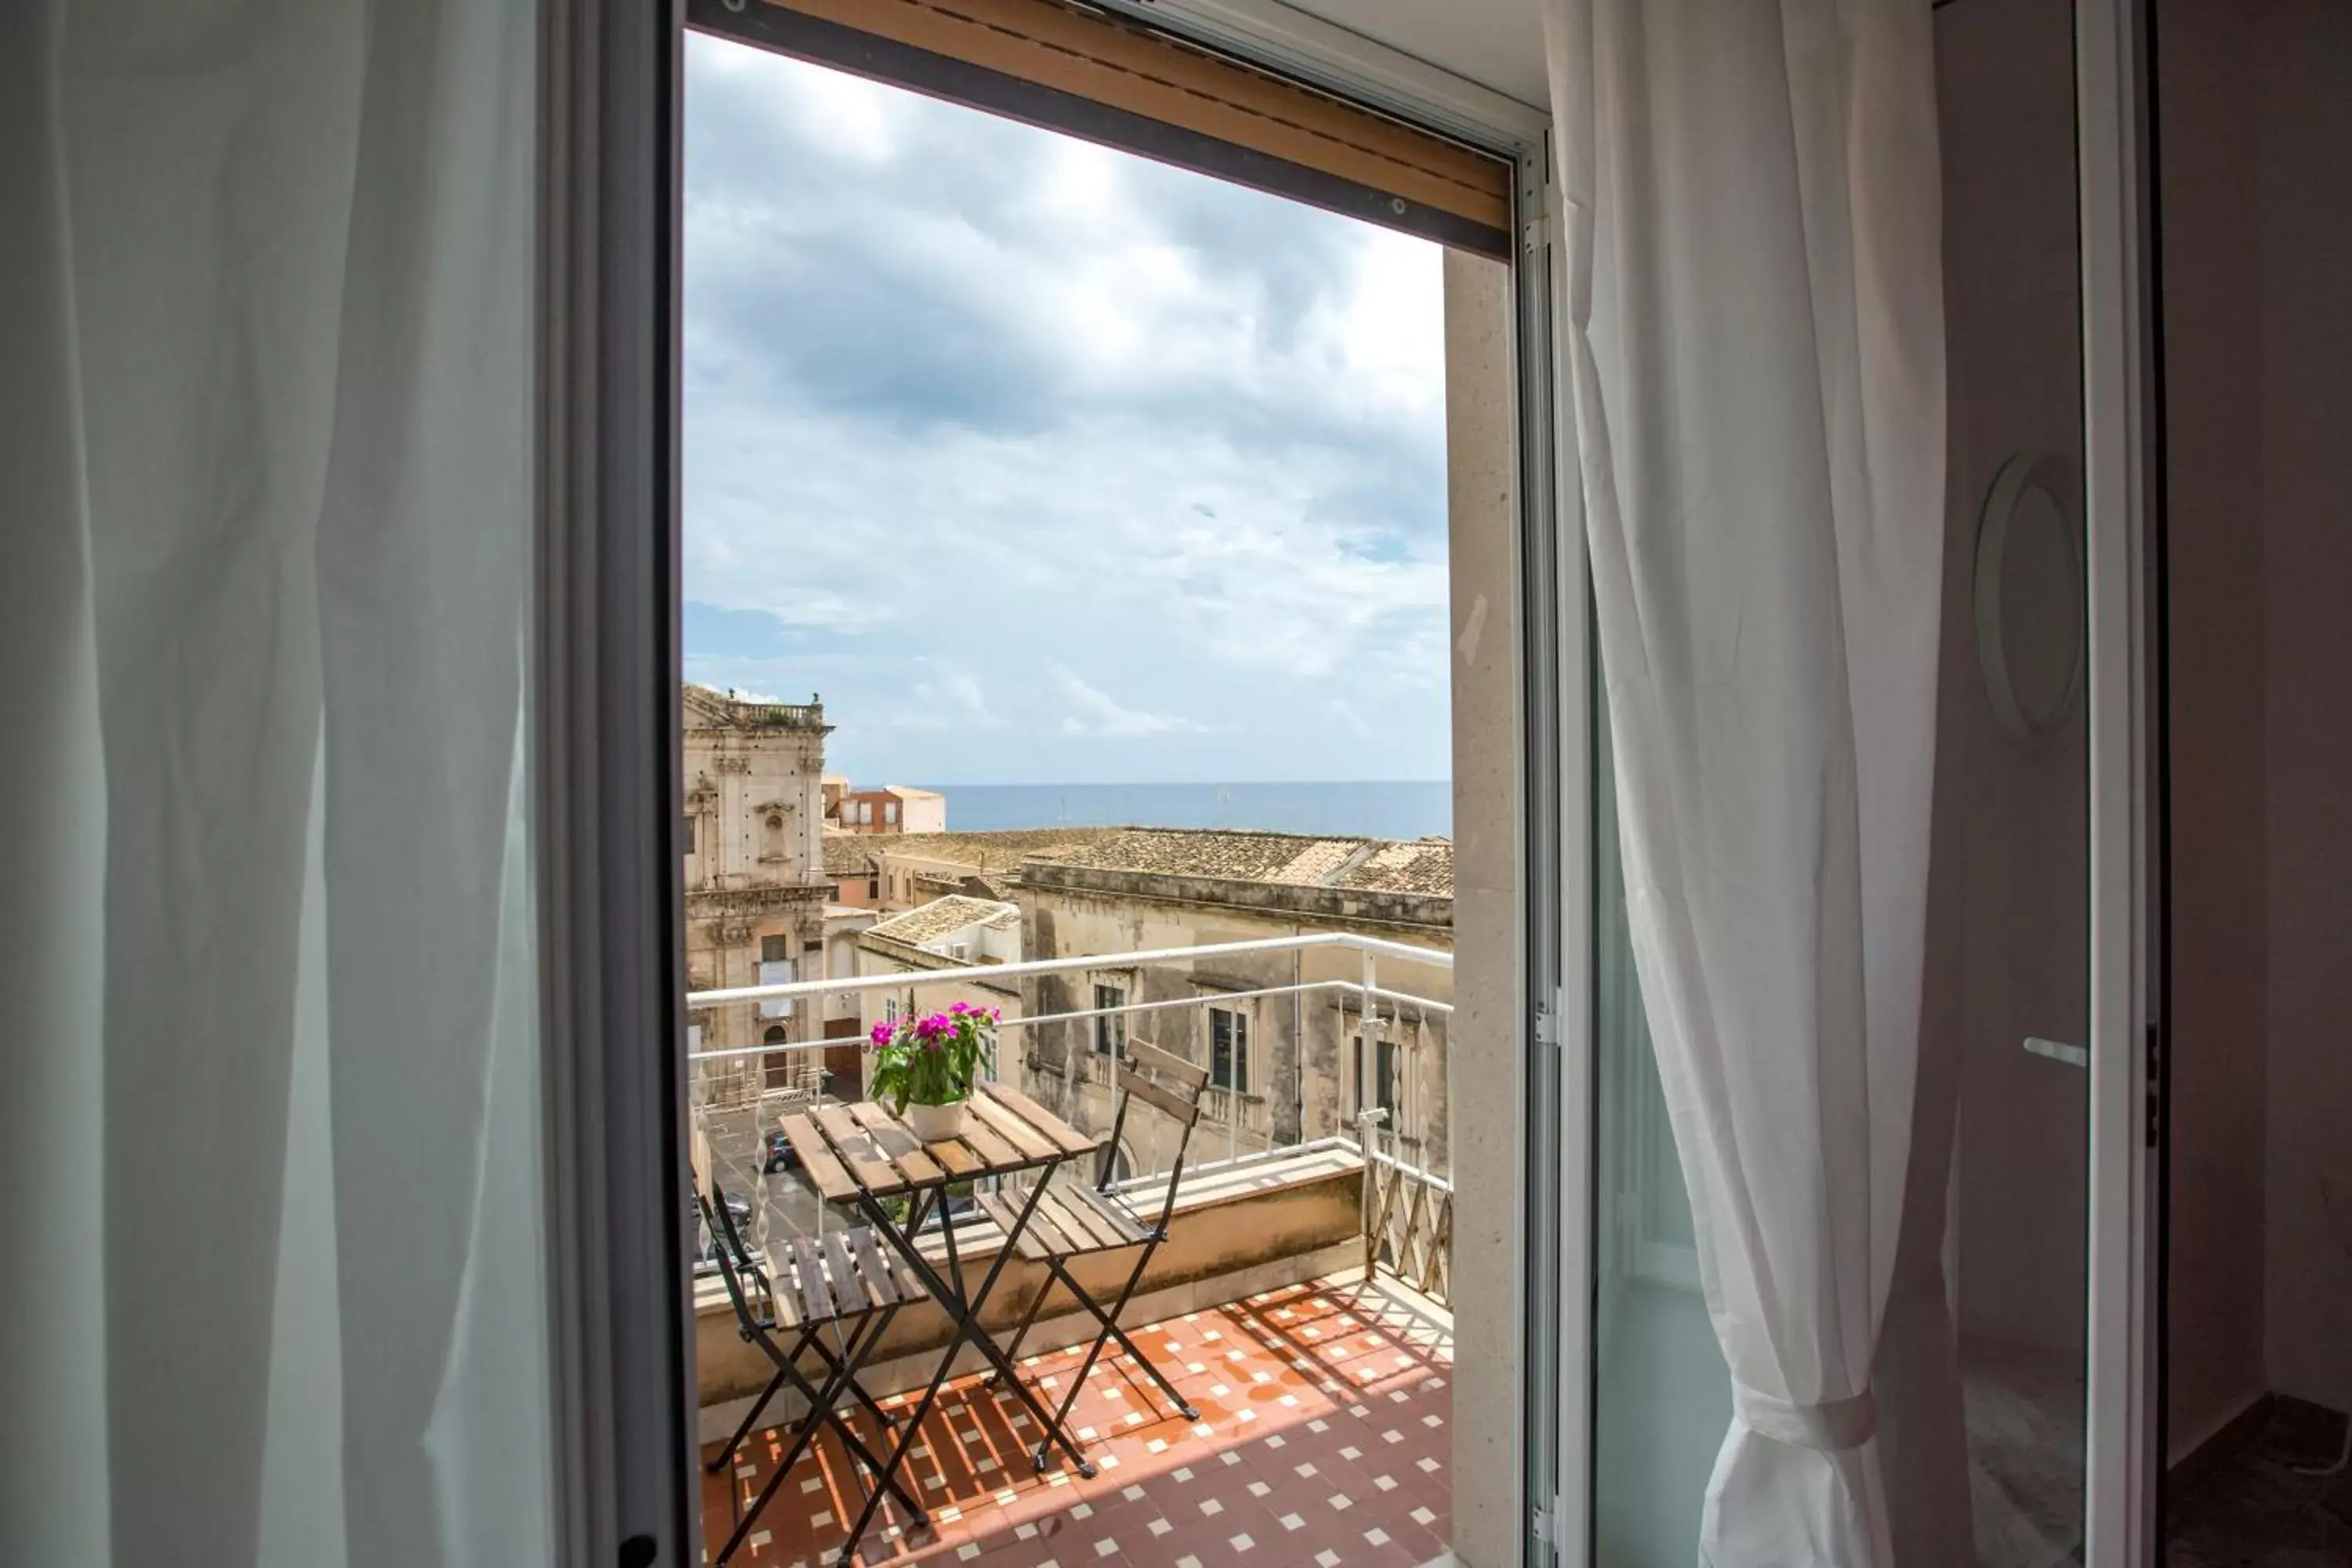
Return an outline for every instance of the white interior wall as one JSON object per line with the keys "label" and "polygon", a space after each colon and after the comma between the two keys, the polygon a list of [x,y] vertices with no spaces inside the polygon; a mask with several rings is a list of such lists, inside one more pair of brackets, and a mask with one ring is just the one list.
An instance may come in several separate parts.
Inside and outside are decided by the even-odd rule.
{"label": "white interior wall", "polygon": [[2260,106],[2261,402],[2267,874],[2267,1131],[2264,1309],[2266,1363],[2273,1388],[2341,1409],[2352,1408],[2352,8],[2336,0],[2268,0],[2258,37],[2256,100]]}
{"label": "white interior wall", "polygon": [[2178,915],[2172,952],[2171,1215],[2168,1365],[2171,1457],[2190,1451],[2263,1392],[2263,1140],[2267,1025],[2263,562],[2261,363],[2258,298],[2261,255],[2257,199],[2254,7],[2168,0],[2159,11],[2163,323],[2168,384],[2166,441],[2170,567],[2172,899]]}
{"label": "white interior wall", "polygon": [[2275,0],[2235,8],[2172,0],[2160,14],[2168,505],[2172,545],[2174,984],[2171,1272],[2168,1285],[2171,1456],[2179,1458],[2264,1388],[2352,1408],[2352,622],[2343,603],[2352,564],[2346,498],[2352,493],[2352,302],[2343,280],[2352,274],[2352,9],[2323,0]]}

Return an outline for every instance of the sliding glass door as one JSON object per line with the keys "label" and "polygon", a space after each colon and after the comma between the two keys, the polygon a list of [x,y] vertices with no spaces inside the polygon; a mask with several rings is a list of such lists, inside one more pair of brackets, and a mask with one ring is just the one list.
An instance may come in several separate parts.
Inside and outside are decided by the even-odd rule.
{"label": "sliding glass door", "polygon": [[[2142,816],[2134,461],[2132,219],[2126,103],[2136,65],[2123,8],[2087,0],[2078,11],[2024,0],[1948,0],[1934,11],[1948,387],[1944,539],[1919,1040],[1897,1222],[1880,1227],[1873,1267],[1886,1305],[1867,1392],[1895,1563],[2008,1567],[2131,1559],[2146,1402],[2144,1303],[2141,1007],[2148,979],[2133,936],[2149,872],[2133,851]],[[1736,1401],[1723,1345],[1742,1325],[1702,1256],[1754,1215],[1692,1208],[1691,1190],[1718,1154],[1690,1141],[1746,1131],[1717,1104],[1669,1104],[1709,1090],[1662,1073],[1654,1029],[1670,1026],[1646,998],[1629,924],[1618,789],[1643,773],[1620,765],[1597,679],[1593,715],[1589,1191],[1567,1290],[1585,1292],[1565,1354],[1582,1358],[1589,1467],[1563,1490],[1585,1500],[1564,1531],[1559,1559],[1614,1568],[1682,1568],[1698,1558],[1703,1518],[1742,1483],[1718,1469]]]}

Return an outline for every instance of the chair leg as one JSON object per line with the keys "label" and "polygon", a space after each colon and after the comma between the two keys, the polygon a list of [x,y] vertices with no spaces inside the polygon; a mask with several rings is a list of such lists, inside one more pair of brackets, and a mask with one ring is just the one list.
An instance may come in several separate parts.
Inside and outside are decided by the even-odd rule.
{"label": "chair leg", "polygon": [[1147,1244],[1113,1306],[1107,1314],[1080,1289],[1059,1259],[1048,1260],[1054,1275],[1092,1311],[1101,1325],[1079,1369],[1076,1373],[1049,1429],[1033,1454],[1034,1466],[1041,1472],[1045,1468],[1052,1443],[1057,1438],[1066,1443],[1064,1430],[1071,1410],[1106,1342],[1118,1334],[1174,1402],[1187,1419],[1197,1420],[1197,1411],[1175,1392],[1172,1385],[1120,1333],[1117,1322],[1132,1295],[1158,1243]]}
{"label": "chair leg", "polygon": [[[849,1382],[849,1393],[886,1431],[893,1426],[895,1420],[871,1395],[856,1379]],[[809,1342],[829,1371],[838,1371],[843,1359],[853,1356],[860,1336],[854,1331],[839,1357],[824,1343],[822,1337],[814,1337]],[[878,1342],[900,1309],[895,1305],[877,1314],[869,1314],[867,1321],[872,1326],[866,1336],[868,1348]]]}
{"label": "chair leg", "polygon": [[829,1408],[833,1398],[837,1397],[842,1378],[835,1377],[812,1400],[811,1414],[798,1425],[793,1439],[768,1481],[737,1525],[725,1544],[711,1559],[714,1568],[721,1568],[739,1549],[782,1482],[811,1444],[823,1424],[818,1413]]}
{"label": "chair leg", "polygon": [[786,1381],[786,1374],[780,1370],[772,1379],[716,1458],[705,1464],[706,1470],[715,1475],[726,1469],[740,1447],[757,1425],[760,1417]]}
{"label": "chair leg", "polygon": [[[1053,1281],[1051,1277],[1031,1303],[1006,1348],[1005,1358],[1008,1363],[1017,1363],[1022,1344],[1039,1314],[1046,1298],[1051,1292]],[[982,1385],[992,1389],[997,1386],[1003,1373],[992,1369]],[[1049,1258],[1049,1268],[1058,1272],[1058,1265]]]}
{"label": "chair leg", "polygon": [[1084,1295],[1058,1260],[1050,1264],[1055,1272],[1109,1335],[1117,1339],[1122,1350],[1140,1365],[1181,1415],[1187,1420],[1198,1420],[1198,1411],[1155,1363],[1135,1342],[1117,1320],[1131,1290],[1147,1267],[1159,1242],[1148,1242],[1126,1292],[1121,1292],[1120,1306],[1107,1315],[1097,1302]]}

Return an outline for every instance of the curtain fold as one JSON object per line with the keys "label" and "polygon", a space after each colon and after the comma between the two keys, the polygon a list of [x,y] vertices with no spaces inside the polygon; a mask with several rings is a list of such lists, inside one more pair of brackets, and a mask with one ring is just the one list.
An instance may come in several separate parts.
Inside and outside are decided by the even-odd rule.
{"label": "curtain fold", "polygon": [[1632,942],[1694,1215],[1703,1289],[1734,1380],[1734,1419],[1707,1489],[1700,1560],[1721,1565],[1893,1563],[1871,1373],[1904,1215],[1916,1079],[1942,554],[1944,429],[1939,184],[1928,8],[1905,0],[1799,0],[1727,6],[1706,0],[1549,0],[1546,16],[1564,223],[1561,351],[1616,766]]}
{"label": "curtain fold", "polygon": [[[538,1155],[537,959],[524,764],[532,595],[536,6],[526,0],[150,0],[116,7],[14,6],[0,37],[6,222],[0,228],[0,342],[16,348],[0,457],[31,552],[0,629],[6,726],[36,742],[0,774],[21,837],[55,846],[0,885],[11,931],[43,933],[8,974],[9,1037],[38,1061],[0,1100],[0,1142],[42,1152],[29,1185],[66,1223],[34,1223],[11,1265],[45,1284],[9,1344],[5,1469],[70,1470],[50,1494],[11,1498],[9,1536],[39,1561],[394,1564],[546,1560],[551,1550]],[[51,1279],[80,1292],[76,1314],[47,1310]]]}

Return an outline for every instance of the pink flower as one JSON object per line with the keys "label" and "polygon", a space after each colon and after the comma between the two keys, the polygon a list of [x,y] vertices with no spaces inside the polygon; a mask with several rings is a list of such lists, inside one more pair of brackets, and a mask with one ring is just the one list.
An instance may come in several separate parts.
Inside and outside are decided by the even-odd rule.
{"label": "pink flower", "polygon": [[887,1022],[877,1022],[870,1032],[870,1038],[873,1045],[878,1047],[887,1045],[890,1040],[893,1031],[893,1026]]}

